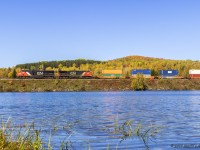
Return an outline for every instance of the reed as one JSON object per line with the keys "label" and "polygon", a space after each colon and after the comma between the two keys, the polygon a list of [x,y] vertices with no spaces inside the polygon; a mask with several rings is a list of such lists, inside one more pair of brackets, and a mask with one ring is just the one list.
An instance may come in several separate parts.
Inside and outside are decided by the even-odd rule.
{"label": "reed", "polygon": [[113,133],[118,135],[119,136],[121,140],[120,142],[122,142],[126,140],[130,139],[134,140],[136,138],[141,139],[146,149],[149,149],[149,141],[154,141],[156,136],[160,131],[163,128],[160,126],[156,126],[150,125],[152,126],[142,125],[141,123],[137,124],[134,125],[134,121],[132,119],[128,120],[121,124],[119,124],[118,119],[118,117],[115,121],[113,132]]}
{"label": "reed", "polygon": [[[53,132],[49,134],[49,139],[45,143],[44,139],[41,134],[41,130],[36,129],[34,123],[26,124],[19,126],[14,125],[11,120],[10,117],[7,121],[3,121],[3,118],[0,127],[0,149],[3,150],[52,150],[54,149],[52,143],[51,145],[52,137],[57,130],[58,129],[52,129]],[[146,149],[149,149],[148,143],[151,140],[156,136],[161,128],[156,126],[152,126],[148,127],[141,124],[134,125],[134,121],[132,120],[128,120],[120,124],[117,117],[115,120],[114,126],[112,128],[112,133],[110,133],[118,136],[120,141],[119,143],[116,143],[116,149],[118,149],[119,144],[124,141],[129,139],[134,140],[134,138],[138,138],[142,140]],[[60,146],[60,150],[72,150],[73,144],[70,140],[71,135],[72,137],[73,131],[71,131],[73,125],[69,124],[66,128],[69,132],[69,136],[64,139],[61,143]],[[106,150],[112,149],[108,143],[105,147]],[[86,149],[91,150],[90,143],[84,143],[89,147]]]}
{"label": "reed", "polygon": [[34,125],[26,124],[22,125],[24,126],[14,127],[16,126],[12,125],[10,119],[9,118],[6,122],[2,121],[0,128],[0,149],[7,150],[41,150],[43,149],[43,145],[42,140],[40,136],[40,131],[36,129],[34,129]]}

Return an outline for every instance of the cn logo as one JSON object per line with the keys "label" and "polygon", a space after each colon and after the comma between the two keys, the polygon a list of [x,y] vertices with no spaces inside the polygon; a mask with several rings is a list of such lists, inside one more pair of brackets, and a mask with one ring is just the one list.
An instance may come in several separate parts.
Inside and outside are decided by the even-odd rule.
{"label": "cn logo", "polygon": [[76,75],[76,72],[70,72],[70,75]]}
{"label": "cn logo", "polygon": [[37,72],[37,75],[43,75],[43,72]]}

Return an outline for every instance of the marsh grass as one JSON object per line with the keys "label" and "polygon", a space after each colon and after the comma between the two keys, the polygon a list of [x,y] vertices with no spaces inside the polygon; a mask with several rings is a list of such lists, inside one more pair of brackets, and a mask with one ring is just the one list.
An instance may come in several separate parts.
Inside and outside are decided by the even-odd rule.
{"label": "marsh grass", "polygon": [[[36,128],[34,123],[25,124],[18,126],[14,125],[11,120],[10,117],[7,121],[3,121],[3,118],[0,125],[0,150],[53,150],[54,148],[52,142],[52,136],[54,136],[59,129],[58,127],[54,127],[47,136],[49,140],[45,140],[45,136],[43,136],[41,130],[40,130]],[[115,120],[114,126],[112,128],[112,133],[109,134],[112,134],[117,135],[118,139],[119,139],[119,143],[116,143],[116,147],[115,149],[117,150],[119,145],[124,141],[130,139],[128,140],[133,140],[137,138],[141,139],[146,149],[149,149],[149,141],[153,141],[154,138],[158,133],[161,128],[156,126],[150,126],[148,127],[141,124],[134,125],[134,121],[132,120],[128,120],[120,124],[118,121],[118,116]],[[64,127],[61,128],[66,131],[67,135],[60,144],[60,150],[73,150],[73,146],[74,142],[70,141],[70,137],[74,134],[73,127],[79,122],[75,121],[77,122],[70,123]],[[87,146],[88,150],[92,149],[90,145],[90,143],[85,143]],[[112,149],[109,144],[104,149],[108,150]]]}
{"label": "marsh grass", "polygon": [[156,126],[152,125],[148,126],[142,125],[141,123],[134,125],[134,121],[132,120],[128,120],[121,124],[119,124],[118,119],[117,117],[115,120],[115,121],[113,133],[119,136],[121,140],[120,139],[120,143],[124,141],[129,139],[134,140],[135,138],[140,139],[143,143],[146,149],[149,149],[149,141],[154,142],[155,142],[156,135],[159,133],[162,128],[161,126]]}
{"label": "marsh grass", "polygon": [[36,130],[33,125],[25,124],[22,126],[20,126],[16,127],[12,125],[10,119],[9,119],[5,122],[2,121],[0,129],[0,149],[7,150],[38,150],[43,149],[43,145],[42,140],[40,136],[40,130]]}
{"label": "marsh grass", "polygon": [[60,143],[59,149],[62,150],[71,150],[72,148],[72,142],[70,141],[70,137],[74,134],[73,127],[79,122],[77,121],[71,122],[66,124],[65,126],[61,127],[55,125],[51,128],[49,132],[45,130],[38,129],[33,121],[33,123],[27,123],[20,125],[16,125],[12,122],[10,118],[5,121],[2,117],[0,125],[0,150],[52,150],[56,148],[54,147],[53,146],[53,138],[57,133],[57,131],[62,130],[66,132],[66,137],[64,137],[61,142],[56,144],[59,145]]}

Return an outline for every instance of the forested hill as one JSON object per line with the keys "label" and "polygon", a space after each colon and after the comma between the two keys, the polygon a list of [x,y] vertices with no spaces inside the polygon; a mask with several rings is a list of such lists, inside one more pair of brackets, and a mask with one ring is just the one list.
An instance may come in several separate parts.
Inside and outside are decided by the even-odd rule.
{"label": "forested hill", "polygon": [[127,69],[126,70],[130,71],[132,69],[151,69],[152,71],[152,75],[158,75],[159,70],[171,69],[178,70],[180,76],[184,76],[184,77],[188,76],[190,68],[191,69],[200,69],[200,63],[199,61],[185,60],[175,60],[159,58],[146,57],[140,56],[129,56],[121,58],[109,61],[104,65],[109,66],[113,66],[117,65],[116,68],[120,68],[120,66],[124,66],[122,67]]}
{"label": "forested hill", "polygon": [[28,69],[32,70],[33,69],[39,69],[54,68],[58,68],[67,67],[65,68],[74,67],[78,67],[78,69],[81,65],[88,64],[98,64],[103,62],[101,61],[91,60],[81,59],[78,59],[74,60],[70,60],[54,61],[44,61],[33,63],[20,64],[16,65],[16,68]]}

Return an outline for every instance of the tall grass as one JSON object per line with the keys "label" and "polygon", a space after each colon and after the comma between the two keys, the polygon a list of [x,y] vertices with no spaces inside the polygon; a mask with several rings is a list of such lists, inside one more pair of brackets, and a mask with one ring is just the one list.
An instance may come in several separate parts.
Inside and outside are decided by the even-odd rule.
{"label": "tall grass", "polygon": [[35,129],[34,130],[34,125],[26,124],[23,125],[18,127],[12,126],[10,119],[9,118],[6,122],[2,121],[0,128],[0,149],[7,150],[39,150],[43,149],[43,145],[42,140],[40,136],[40,131]]}
{"label": "tall grass", "polygon": [[[34,123],[28,123],[21,125],[16,125],[12,122],[10,118],[8,120],[4,121],[3,117],[2,120],[0,124],[0,150],[52,150],[56,149],[53,146],[52,141],[53,137],[61,127],[55,126],[54,127],[50,129],[50,133],[47,135],[45,135],[44,130],[38,129],[37,128]],[[76,120],[75,122],[71,122],[64,126],[62,128],[63,131],[67,132],[67,134],[65,138],[59,143],[55,143],[61,146],[58,148],[61,150],[71,150],[72,148],[72,141],[71,143],[70,138],[74,133],[72,130],[74,125],[78,122]]]}
{"label": "tall grass", "polygon": [[[0,127],[0,150],[52,150],[54,149],[52,144],[51,143],[53,133],[51,133],[50,132],[48,141],[45,141],[41,134],[41,130],[36,129],[34,123],[29,124],[25,124],[21,126],[15,126],[9,118],[7,121],[3,121],[3,118]],[[149,149],[148,142],[154,138],[157,134],[160,128],[154,126],[148,127],[146,127],[141,124],[133,125],[134,121],[130,120],[126,121],[121,124],[120,125],[117,118],[114,125],[112,128],[112,134],[118,135],[120,140],[120,143],[116,143],[116,149],[118,149],[118,145],[122,142],[128,139],[131,139],[138,138],[142,140],[146,149]],[[60,150],[72,150],[73,148],[73,142],[70,141],[70,137],[72,136],[73,132],[70,131],[69,136],[64,139],[62,143],[61,141],[60,148]],[[105,149],[107,150],[111,149],[109,144],[107,145]],[[90,143],[89,142],[87,150],[91,150]],[[69,124],[68,129],[71,130],[71,124]],[[53,129],[53,132],[56,132],[57,129]]]}
{"label": "tall grass", "polygon": [[130,139],[134,140],[136,138],[142,140],[143,143],[146,149],[149,149],[149,141],[154,141],[156,136],[160,131],[163,128],[160,126],[152,126],[154,125],[149,126],[145,126],[140,123],[135,125],[133,120],[128,120],[121,124],[120,125],[117,118],[115,121],[113,133],[119,135],[121,140],[120,142],[122,142],[128,139]]}

